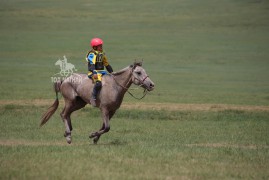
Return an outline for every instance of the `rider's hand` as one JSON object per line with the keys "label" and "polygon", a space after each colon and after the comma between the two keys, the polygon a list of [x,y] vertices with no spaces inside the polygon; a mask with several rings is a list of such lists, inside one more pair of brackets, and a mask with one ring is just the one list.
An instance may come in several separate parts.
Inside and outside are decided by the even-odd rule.
{"label": "rider's hand", "polygon": [[93,77],[94,79],[98,79],[98,75],[97,74],[93,74]]}

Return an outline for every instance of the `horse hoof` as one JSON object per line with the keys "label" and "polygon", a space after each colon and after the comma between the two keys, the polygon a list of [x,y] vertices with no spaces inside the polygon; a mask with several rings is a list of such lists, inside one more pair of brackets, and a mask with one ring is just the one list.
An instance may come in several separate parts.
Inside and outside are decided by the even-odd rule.
{"label": "horse hoof", "polygon": [[71,144],[71,140],[72,142],[71,137],[66,137],[66,140],[68,144]]}
{"label": "horse hoof", "polygon": [[96,133],[92,133],[89,137],[89,138],[93,138],[97,136],[98,136],[98,132],[94,132]]}
{"label": "horse hoof", "polygon": [[96,135],[92,134],[88,137],[90,138],[94,138],[95,136]]}
{"label": "horse hoof", "polygon": [[99,139],[99,137],[98,139],[97,137],[93,139],[93,143],[96,144],[97,144],[97,143]]}

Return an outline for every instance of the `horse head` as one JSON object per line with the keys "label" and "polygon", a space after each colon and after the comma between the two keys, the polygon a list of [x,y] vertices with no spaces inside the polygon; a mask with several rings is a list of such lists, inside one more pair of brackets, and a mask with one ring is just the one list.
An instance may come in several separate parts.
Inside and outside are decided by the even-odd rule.
{"label": "horse head", "polygon": [[135,61],[133,65],[129,66],[132,68],[132,80],[133,84],[140,86],[149,91],[152,91],[154,88],[154,84],[149,77],[146,72],[142,67],[142,62],[137,62]]}

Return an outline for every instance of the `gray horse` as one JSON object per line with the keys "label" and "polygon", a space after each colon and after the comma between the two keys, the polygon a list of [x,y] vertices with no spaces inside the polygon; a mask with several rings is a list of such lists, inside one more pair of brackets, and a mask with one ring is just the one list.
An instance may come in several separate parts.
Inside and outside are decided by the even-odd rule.
{"label": "gray horse", "polygon": [[[103,125],[99,131],[91,133],[89,137],[92,138],[95,145],[98,141],[101,135],[109,131],[110,129],[109,121],[120,106],[122,102],[123,98],[129,87],[133,84],[143,87],[146,91],[152,91],[154,88],[154,84],[146,73],[142,67],[142,63],[135,62],[134,64],[127,67],[117,72],[115,72],[110,75],[103,76],[102,81],[103,86],[101,90],[97,99],[96,105],[100,110],[102,114]],[[40,127],[46,123],[58,108],[59,103],[58,96],[59,91],[64,98],[65,106],[63,110],[60,115],[65,125],[66,129],[64,135],[66,139],[69,144],[71,143],[71,136],[72,126],[70,117],[71,113],[82,108],[87,104],[90,104],[90,99],[92,90],[94,85],[91,79],[90,80],[86,74],[79,74],[75,73],[63,81],[58,81],[54,83],[54,87],[56,94],[56,99],[52,106],[48,108],[47,112],[42,116],[41,120]]]}

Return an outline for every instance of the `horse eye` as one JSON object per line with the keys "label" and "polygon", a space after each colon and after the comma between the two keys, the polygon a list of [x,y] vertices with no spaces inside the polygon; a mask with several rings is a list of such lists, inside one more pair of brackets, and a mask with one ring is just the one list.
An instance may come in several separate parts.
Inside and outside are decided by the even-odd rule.
{"label": "horse eye", "polygon": [[141,75],[141,72],[139,71],[135,73],[138,75]]}

